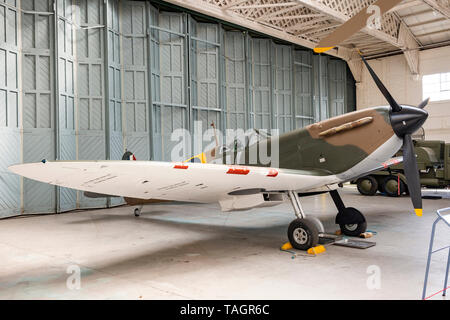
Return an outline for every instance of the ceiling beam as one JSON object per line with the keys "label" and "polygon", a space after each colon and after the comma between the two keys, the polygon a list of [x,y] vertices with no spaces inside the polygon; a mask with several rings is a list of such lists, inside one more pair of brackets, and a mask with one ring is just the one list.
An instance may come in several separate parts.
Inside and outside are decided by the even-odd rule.
{"label": "ceiling beam", "polygon": [[[297,0],[303,4],[307,7],[315,11],[317,11],[339,22],[344,23],[346,22],[351,18],[343,13],[320,2],[316,0]],[[376,29],[372,29],[365,27],[362,31],[383,41],[388,42],[396,46],[398,45],[398,41],[395,37],[384,32]]]}
{"label": "ceiling beam", "polygon": [[[311,49],[315,47],[317,42],[301,38],[289,33],[284,29],[278,28],[274,25],[271,25],[250,19],[243,19],[242,15],[234,12],[231,10],[224,10],[220,7],[202,0],[164,0],[167,2],[180,7],[224,21],[228,22],[232,24],[241,26],[241,27],[286,41]],[[327,51],[327,54],[341,58],[343,58],[338,52],[338,48]]]}
{"label": "ceiling beam", "polygon": [[[392,13],[390,19],[390,23],[396,23],[397,25],[395,29],[399,31],[396,36],[387,33],[381,30],[365,27],[361,31],[367,34],[401,49],[404,51],[414,49],[419,47],[417,40],[413,37],[412,33],[409,29],[394,12]],[[312,10],[326,15],[339,22],[344,23],[350,19],[350,17],[341,12],[322,3],[316,0],[297,0]],[[409,59],[406,56],[410,70],[413,74],[417,74],[418,68],[417,64],[413,63],[414,59]]]}
{"label": "ceiling beam", "polygon": [[261,9],[266,8],[285,7],[291,7],[296,6],[299,4],[296,2],[287,2],[285,3],[272,3],[260,4],[256,4],[240,6],[235,6],[229,9],[237,10],[248,9]]}
{"label": "ceiling beam", "polygon": [[419,74],[419,45],[415,39],[411,34],[410,30],[404,22],[401,22],[399,32],[399,41],[401,44],[400,48],[401,48],[403,52],[411,72],[414,76]]}
{"label": "ceiling beam", "polygon": [[423,0],[423,2],[424,2],[434,10],[438,12],[442,15],[448,19],[450,19],[450,5],[448,1],[446,6],[443,2],[444,1],[432,0]]}
{"label": "ceiling beam", "polygon": [[[268,21],[269,20],[271,21],[286,20],[300,19],[313,18],[323,17],[323,15],[319,14],[306,14],[302,15],[288,16],[274,17],[262,19]],[[261,20],[259,17],[257,20],[257,21]]]}
{"label": "ceiling beam", "polygon": [[279,10],[273,12],[269,12],[264,14],[258,18],[257,19],[258,21],[263,20],[268,20],[268,18],[270,18],[278,16],[285,13],[294,11],[295,10],[303,8],[303,5],[297,3],[295,6],[290,7]]}
{"label": "ceiling beam", "polygon": [[403,2],[399,4],[393,8],[388,11],[389,12],[393,12],[408,8],[419,5],[423,4],[424,3],[420,0],[412,0],[414,1],[407,2]]}
{"label": "ceiling beam", "polygon": [[221,7],[223,9],[228,9],[236,6],[242,3],[244,3],[250,0],[237,0],[235,1],[230,1],[228,4]]}

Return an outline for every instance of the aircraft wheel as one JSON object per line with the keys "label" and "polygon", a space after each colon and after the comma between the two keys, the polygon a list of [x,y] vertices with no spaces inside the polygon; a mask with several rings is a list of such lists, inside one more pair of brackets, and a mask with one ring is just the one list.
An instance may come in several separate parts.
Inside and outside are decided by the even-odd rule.
{"label": "aircraft wheel", "polygon": [[342,233],[348,236],[358,236],[366,231],[367,227],[367,223],[362,213],[358,210],[352,207],[347,207],[343,213],[345,213],[345,218],[337,219],[338,221],[341,220],[342,222],[338,222]]}
{"label": "aircraft wheel", "polygon": [[400,179],[400,194],[399,196],[398,187],[399,189],[398,182],[398,178],[395,176],[388,176],[383,180],[382,184],[383,192],[387,194],[390,197],[398,197],[405,192],[405,186],[404,182]]}
{"label": "aircraft wheel", "polygon": [[306,218],[304,219],[299,219],[293,220],[290,224],[288,228],[288,238],[292,246],[297,249],[302,250],[306,250],[317,245],[319,240],[319,232],[316,223]]}
{"label": "aircraft wheel", "polygon": [[139,208],[135,208],[134,211],[134,216],[139,217],[141,213],[141,209]]}
{"label": "aircraft wheel", "polygon": [[371,196],[375,195],[378,189],[378,183],[376,179],[372,176],[366,176],[358,179],[356,183],[357,183],[357,188],[358,190],[362,195]]}
{"label": "aircraft wheel", "polygon": [[365,232],[367,228],[367,222],[361,222],[363,223],[346,224],[340,225],[340,228],[343,234],[349,236],[359,236],[360,234]]}

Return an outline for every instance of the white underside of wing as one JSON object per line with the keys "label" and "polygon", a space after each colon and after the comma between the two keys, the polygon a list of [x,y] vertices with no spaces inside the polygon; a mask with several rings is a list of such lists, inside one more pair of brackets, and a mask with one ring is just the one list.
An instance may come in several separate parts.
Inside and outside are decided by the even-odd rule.
{"label": "white underside of wing", "polygon": [[144,161],[48,161],[44,163],[33,163],[16,165],[9,167],[11,171],[24,177],[58,186],[97,193],[146,199],[159,199],[181,201],[202,202],[206,203],[215,202],[229,198],[229,193],[234,191],[258,188],[269,191],[290,190],[306,191],[332,183],[336,181],[336,176],[317,176],[293,173],[286,170],[246,166],[243,173],[242,167],[225,165],[193,163],[179,164],[164,162]]}

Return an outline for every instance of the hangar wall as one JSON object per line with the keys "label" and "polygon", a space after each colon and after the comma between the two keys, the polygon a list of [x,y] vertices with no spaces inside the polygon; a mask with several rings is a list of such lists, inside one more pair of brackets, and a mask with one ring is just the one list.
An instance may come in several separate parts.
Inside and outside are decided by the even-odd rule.
{"label": "hangar wall", "polygon": [[[386,86],[392,93],[394,97],[399,103],[415,105],[419,104],[423,100],[422,93],[422,76],[430,74],[450,72],[450,47],[445,47],[420,51],[419,58],[420,77],[418,79],[413,77],[410,72],[404,56],[400,55],[371,60],[369,62]],[[445,101],[440,101],[430,102],[426,109],[429,114],[428,120],[424,125],[426,139],[433,140],[443,140],[450,143],[450,100]],[[378,105],[386,105],[387,103],[375,85],[366,69],[363,69],[362,82],[357,85],[357,108],[360,109]]]}
{"label": "hangar wall", "polygon": [[355,109],[354,81],[344,61],[326,56],[315,55],[312,51],[285,43],[201,16],[189,14],[171,6],[147,1],[85,0],[0,0],[0,217],[24,213],[57,212],[81,208],[97,208],[122,204],[121,198],[87,198],[80,192],[64,188],[58,188],[15,176],[7,170],[8,165],[24,162],[37,162],[43,159],[74,160],[120,159],[125,149],[133,151],[139,159],[170,160],[172,146],[171,135],[175,129],[184,128],[192,132],[195,121],[200,120],[205,131],[213,120],[218,128],[276,128],[284,132]]}

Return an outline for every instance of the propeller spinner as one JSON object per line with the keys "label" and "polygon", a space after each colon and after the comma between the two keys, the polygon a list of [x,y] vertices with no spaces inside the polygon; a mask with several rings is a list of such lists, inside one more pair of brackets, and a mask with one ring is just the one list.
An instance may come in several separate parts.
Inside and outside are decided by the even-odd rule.
{"label": "propeller spinner", "polygon": [[422,205],[421,189],[419,173],[411,135],[421,127],[428,117],[428,113],[424,109],[430,99],[426,99],[416,107],[411,106],[399,105],[386,88],[376,74],[361,54],[362,61],[363,61],[376,84],[379,89],[388,102],[391,108],[390,117],[392,127],[396,135],[403,139],[403,161],[405,174],[411,199],[417,216],[421,216],[423,212]]}

